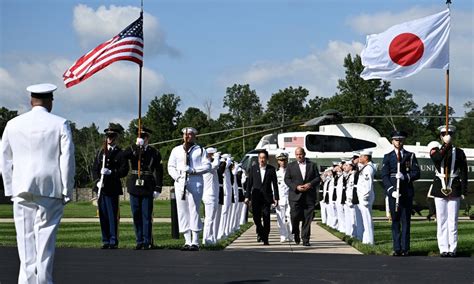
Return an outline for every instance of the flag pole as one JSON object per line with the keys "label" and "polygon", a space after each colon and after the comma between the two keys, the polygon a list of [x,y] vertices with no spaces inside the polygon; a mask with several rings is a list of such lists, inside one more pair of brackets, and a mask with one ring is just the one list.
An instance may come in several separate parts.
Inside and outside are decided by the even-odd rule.
{"label": "flag pole", "polygon": [[[141,138],[141,132],[142,127],[141,123],[142,103],[142,69],[144,60],[142,60],[142,64],[139,65],[139,88],[138,109],[138,138]],[[139,157],[138,158],[137,175],[137,179],[140,180],[141,176],[141,146],[139,146],[138,153]],[[141,0],[141,8],[140,17],[143,18],[143,0]]]}
{"label": "flag pole", "polygon": [[[448,133],[449,129],[449,66],[447,70],[446,68],[446,109],[445,114],[446,118],[445,119],[446,129],[446,133]],[[450,8],[451,0],[446,0],[446,4],[448,8],[449,10]]]}

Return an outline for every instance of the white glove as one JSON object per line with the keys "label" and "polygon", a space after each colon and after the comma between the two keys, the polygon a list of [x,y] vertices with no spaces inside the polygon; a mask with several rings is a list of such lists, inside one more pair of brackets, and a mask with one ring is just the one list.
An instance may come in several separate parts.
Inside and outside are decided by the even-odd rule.
{"label": "white glove", "polygon": [[393,191],[391,195],[392,195],[392,197],[396,199],[398,196],[398,198],[402,196],[401,195],[400,193],[397,193],[397,191]]}
{"label": "white glove", "polygon": [[451,135],[448,134],[444,136],[443,135],[442,139],[444,143],[449,144],[451,143],[452,139]]}
{"label": "white glove", "polygon": [[67,197],[69,196],[63,195],[63,205],[65,205],[71,201],[71,198]]}
{"label": "white glove", "polygon": [[100,172],[102,175],[110,175],[112,171],[107,168],[102,168]]}
{"label": "white glove", "polygon": [[155,199],[159,197],[160,195],[161,194],[157,191],[154,191],[153,194],[153,198]]}
{"label": "white glove", "polygon": [[215,160],[219,160],[220,158],[220,153],[218,152],[213,154],[213,159]]}
{"label": "white glove", "polygon": [[103,188],[103,183],[99,182],[98,181],[96,185],[98,189]]}
{"label": "white glove", "polygon": [[194,171],[194,169],[190,167],[187,165],[181,169],[182,171],[188,173],[188,174],[192,174]]}
{"label": "white glove", "polygon": [[144,139],[142,138],[137,138],[136,143],[137,146],[143,146],[144,144]]}
{"label": "white glove", "polygon": [[231,167],[229,166],[232,165],[232,159],[228,158],[226,161],[226,168],[227,168]]}
{"label": "white glove", "polygon": [[395,177],[398,179],[403,180],[404,180],[404,175],[401,173],[396,173]]}

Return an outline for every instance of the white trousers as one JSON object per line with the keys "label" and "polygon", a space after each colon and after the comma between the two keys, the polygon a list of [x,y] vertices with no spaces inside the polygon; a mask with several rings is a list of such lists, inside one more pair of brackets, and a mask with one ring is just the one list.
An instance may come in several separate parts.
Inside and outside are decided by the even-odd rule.
{"label": "white trousers", "polygon": [[440,198],[436,197],[435,200],[436,211],[437,225],[437,235],[438,245],[440,253],[447,252],[456,252],[458,235],[457,230],[458,215],[460,204],[460,197],[451,199],[445,198]]}
{"label": "white trousers", "polygon": [[345,220],[344,205],[339,203],[336,203],[337,220],[338,220],[337,226],[337,230],[340,232],[344,233],[345,231]]}
{"label": "white trousers", "polygon": [[215,244],[217,240],[217,235],[214,231],[218,205],[218,200],[213,199],[215,200],[210,200],[210,202],[204,202],[205,217],[204,220],[203,237],[203,241],[202,239],[203,244]]}
{"label": "white trousers", "polygon": [[64,206],[61,199],[37,196],[30,194],[19,197],[12,198],[14,202],[13,208],[18,250],[20,261],[20,267],[18,283],[54,283],[52,278],[55,249],[56,235],[63,212]]}
{"label": "white trousers", "polygon": [[179,227],[179,231],[183,233],[190,230],[191,231],[197,232],[202,230],[202,223],[199,214],[200,206],[203,194],[202,189],[202,183],[189,183],[186,189],[185,199],[181,200],[183,189],[175,186],[176,192],[177,211],[178,215]]}
{"label": "white trousers", "polygon": [[216,241],[218,241],[221,239],[218,234],[218,233],[220,226],[221,219],[222,205],[220,204],[217,205],[215,220],[214,223],[213,233],[215,236]]}
{"label": "white trousers", "polygon": [[247,207],[248,209],[247,204],[243,203],[242,202],[242,206],[240,216],[240,220],[239,225],[241,225],[245,224],[247,220],[246,221]]}
{"label": "white trousers", "polygon": [[281,205],[280,204],[275,208],[276,210],[277,222],[279,229],[280,234],[280,238],[282,241],[289,240],[290,240],[292,230],[290,214],[290,207],[288,203],[287,204]]}
{"label": "white trousers", "polygon": [[362,215],[360,207],[363,205],[355,204],[353,209],[354,209],[355,234],[355,237],[362,242],[364,229],[363,224]]}
{"label": "white trousers", "polygon": [[232,205],[230,192],[225,192],[223,203],[221,210],[220,222],[219,226],[218,235],[217,239],[221,239],[227,237],[228,235],[228,228],[230,220],[231,206]]}
{"label": "white trousers", "polygon": [[359,203],[359,208],[361,213],[362,219],[363,228],[362,243],[366,244],[370,244],[373,245],[374,243],[374,228],[371,211],[372,211],[372,206],[370,203],[368,206],[360,205]]}
{"label": "white trousers", "polygon": [[326,204],[327,216],[327,225],[332,228],[335,229],[337,229],[338,221],[337,217],[336,204],[332,202],[328,202],[330,203]]}
{"label": "white trousers", "polygon": [[321,201],[320,203],[321,213],[321,220],[323,224],[327,224],[327,212],[326,203],[323,202],[325,201]]}
{"label": "white trousers", "polygon": [[355,237],[355,210],[353,205],[352,208],[347,204],[344,205],[345,225],[345,233],[346,235],[351,237]]}

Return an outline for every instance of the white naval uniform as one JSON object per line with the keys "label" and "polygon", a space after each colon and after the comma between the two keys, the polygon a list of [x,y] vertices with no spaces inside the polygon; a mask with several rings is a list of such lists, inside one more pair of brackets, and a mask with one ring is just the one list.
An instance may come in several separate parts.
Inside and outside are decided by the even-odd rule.
{"label": "white naval uniform", "polygon": [[292,237],[292,229],[290,216],[289,193],[289,188],[284,181],[285,174],[287,169],[280,167],[276,173],[277,177],[279,198],[278,205],[275,209],[276,209],[277,221],[278,227],[279,225],[280,239],[282,241],[290,241]]}
{"label": "white naval uniform", "polygon": [[[246,216],[247,218],[247,211],[248,207],[246,203],[243,202],[240,214],[240,218],[239,225],[242,225],[246,223],[247,221]],[[242,169],[241,183],[243,188],[244,193],[245,195],[245,184],[247,177],[246,171]]]}
{"label": "white naval uniform", "polygon": [[329,198],[328,204],[326,205],[327,215],[327,225],[333,229],[337,229],[338,223],[336,207],[335,201],[333,201],[333,195],[336,189],[335,184],[334,186],[336,176],[335,178],[334,175],[329,182],[328,188]]}
{"label": "white naval uniform", "polygon": [[351,237],[355,237],[356,236],[355,231],[355,209],[353,204],[352,203],[354,184],[354,172],[350,172],[347,180],[346,187],[346,202],[344,206],[345,224],[345,234]]}
{"label": "white naval uniform", "polygon": [[325,202],[324,198],[328,193],[329,179],[326,177],[323,183],[322,190],[322,197],[320,201],[321,215],[321,220],[323,224],[327,224],[327,214],[328,216],[327,209],[327,205]]}
{"label": "white naval uniform", "polygon": [[[202,147],[195,144],[188,149],[189,157],[189,167],[195,171],[191,174],[186,174],[185,170],[187,155],[182,145],[176,146],[171,152],[168,162],[168,173],[175,180],[174,184],[176,196],[179,225],[179,232],[186,233],[190,231],[194,233],[202,231],[202,223],[199,214],[199,209],[203,194],[203,174],[207,172],[212,168],[207,156],[206,150]],[[185,200],[181,199],[186,185],[186,189]],[[197,240],[193,238],[192,245],[198,245]],[[188,180],[185,179],[187,175]]]}
{"label": "white naval uniform", "polygon": [[362,243],[367,244],[374,244],[374,233],[372,215],[372,206],[375,199],[374,186],[374,179],[375,169],[373,163],[369,162],[368,164],[364,166],[359,173],[359,176],[357,186],[357,192],[359,200],[359,208],[362,216],[363,230]]}
{"label": "white naval uniform", "polygon": [[203,244],[215,244],[217,240],[217,232],[214,230],[218,205],[219,186],[219,182],[217,174],[217,169],[219,165],[219,159],[215,159],[211,162],[211,170],[208,172],[203,174],[204,187],[203,196],[202,200],[205,207],[205,214],[203,234]]}
{"label": "white naval uniform", "polygon": [[337,221],[338,219],[337,226],[337,230],[340,232],[344,233],[345,231],[345,221],[344,208],[344,204],[340,203],[342,202],[342,196],[344,188],[343,183],[344,175],[342,174],[336,178],[338,179],[338,180],[336,188],[336,192],[337,198],[335,204],[336,211],[337,215]]}
{"label": "white naval uniform", "polygon": [[11,196],[14,203],[13,208],[19,256],[20,260],[19,283],[53,283],[52,277],[56,235],[57,230],[64,208],[63,200],[64,196],[71,198],[73,193],[75,169],[74,148],[70,126],[66,119],[49,113],[45,107],[35,106],[32,110],[9,121],[4,131],[1,145],[0,166],[3,176],[5,191],[5,196]]}
{"label": "white naval uniform", "polygon": [[223,175],[223,187],[224,195],[223,204],[221,210],[220,222],[219,226],[218,235],[218,240],[225,238],[229,235],[229,229],[230,217],[231,205],[232,189],[233,189],[230,176],[231,173],[229,168],[230,164],[226,166]]}
{"label": "white naval uniform", "polygon": [[443,198],[435,197],[436,214],[437,230],[437,235],[438,245],[440,253],[447,252],[456,253],[458,238],[458,218],[460,203],[460,197],[447,198]]}

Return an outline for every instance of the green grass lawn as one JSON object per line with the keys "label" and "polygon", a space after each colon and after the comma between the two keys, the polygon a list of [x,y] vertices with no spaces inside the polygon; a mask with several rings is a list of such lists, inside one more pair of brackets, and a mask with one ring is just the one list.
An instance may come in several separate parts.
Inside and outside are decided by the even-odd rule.
{"label": "green grass lawn", "polygon": [[[68,204],[65,206],[63,218],[92,218],[96,217],[97,211],[97,207],[90,202],[74,202]],[[169,200],[154,200],[154,212],[153,216],[157,218],[169,218],[171,215],[171,208]],[[0,218],[13,218],[13,213],[12,204],[0,204]],[[120,201],[120,216],[126,218],[131,217],[131,212],[130,205],[129,201]]]}
{"label": "green grass lawn", "polygon": [[[61,223],[58,231],[56,247],[92,248],[100,248],[102,244],[101,241],[101,232],[99,223]],[[171,239],[171,223],[157,223],[153,225],[153,235],[156,248],[165,249],[179,249],[184,243],[184,239],[181,234],[179,239]],[[135,237],[132,223],[122,223],[119,227],[119,248],[135,248]],[[15,228],[13,223],[0,223],[0,246],[16,246],[16,235]],[[240,227],[241,229],[226,239],[219,242],[215,245],[209,246],[203,246],[202,249],[209,250],[218,250],[223,249],[249,228],[253,223],[248,223]]]}
{"label": "green grass lawn", "polygon": [[[391,255],[392,249],[391,222],[374,222],[375,245],[369,245],[363,244],[358,240],[349,237],[320,223],[319,224],[331,233],[365,254],[386,255]],[[437,230],[435,222],[419,221],[411,223],[410,254],[412,255],[435,256],[439,255],[437,243]],[[474,222],[468,221],[460,221],[458,224],[458,242],[457,255],[471,257],[474,253]]]}

